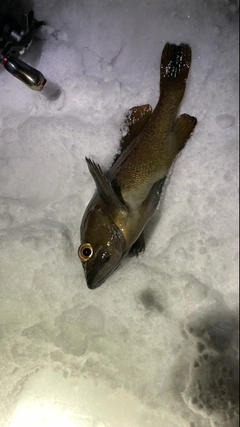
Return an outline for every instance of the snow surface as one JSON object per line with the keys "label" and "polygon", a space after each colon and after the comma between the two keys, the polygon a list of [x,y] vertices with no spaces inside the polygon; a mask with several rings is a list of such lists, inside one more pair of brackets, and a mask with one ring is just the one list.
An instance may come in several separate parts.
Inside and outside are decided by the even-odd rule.
{"label": "snow surface", "polygon": [[[32,91],[1,68],[0,129],[0,324],[0,425],[4,427],[47,427],[236,427],[238,423],[237,409],[238,288],[238,2],[234,0],[95,0],[36,0],[25,4],[33,9],[37,19],[46,20],[48,25],[41,29],[29,50],[22,59],[38,69],[51,81],[60,84],[62,95],[53,102]],[[181,110],[198,118],[198,125],[191,139],[175,163],[168,180],[160,206],[148,227],[147,247],[145,253],[124,263],[100,288],[90,292],[86,285],[81,264],[77,256],[80,220],[94,189],[94,183],[88,171],[84,158],[89,155],[107,169],[118,147],[121,124],[126,111],[133,106],[148,103],[155,107],[159,91],[159,59],[166,41],[178,43],[187,42],[192,46],[193,58],[187,90]]]}

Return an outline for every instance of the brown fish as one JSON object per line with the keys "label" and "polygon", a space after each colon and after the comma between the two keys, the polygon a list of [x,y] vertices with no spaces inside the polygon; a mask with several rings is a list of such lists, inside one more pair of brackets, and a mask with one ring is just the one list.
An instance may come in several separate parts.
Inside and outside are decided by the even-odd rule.
{"label": "brown fish", "polygon": [[125,123],[128,127],[128,134],[121,140],[120,152],[116,157],[110,169],[105,174],[94,161],[86,158],[89,170],[96,183],[97,190],[86,209],[81,225],[81,244],[78,253],[84,267],[87,284],[90,289],[94,289],[101,285],[118,266],[123,258],[129,253],[136,254],[145,249],[143,231],[146,224],[154,212],[158,204],[163,183],[174,160],[187,141],[197,122],[197,118],[184,114],[176,118],[179,106],[183,98],[191,61],[191,49],[189,45],[185,44],[176,45],[167,43],[162,52],[160,72],[160,95],[159,100],[153,112],[150,105],[135,107],[126,116]]}

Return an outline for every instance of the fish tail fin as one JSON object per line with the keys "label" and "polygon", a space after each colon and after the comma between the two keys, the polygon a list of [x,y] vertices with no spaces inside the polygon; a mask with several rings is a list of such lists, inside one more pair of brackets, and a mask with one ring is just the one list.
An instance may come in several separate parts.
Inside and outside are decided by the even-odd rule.
{"label": "fish tail fin", "polygon": [[178,91],[178,98],[180,102],[183,97],[185,89],[187,79],[191,63],[191,47],[187,44],[182,44],[178,45],[167,43],[164,48],[162,53],[160,71],[160,81],[161,95],[167,90],[171,90]]}

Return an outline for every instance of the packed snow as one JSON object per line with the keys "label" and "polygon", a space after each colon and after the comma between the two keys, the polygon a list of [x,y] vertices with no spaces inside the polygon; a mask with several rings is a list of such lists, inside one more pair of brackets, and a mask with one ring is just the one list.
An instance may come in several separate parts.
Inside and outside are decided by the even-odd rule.
{"label": "packed snow", "polygon": [[[232,427],[238,426],[238,54],[238,17],[239,5],[237,0],[103,0],[36,0],[29,2],[21,3],[34,10],[36,18],[48,22],[38,32],[31,46],[21,59],[41,71],[49,81],[61,88],[61,95],[53,99],[31,90],[1,67],[0,128],[0,372],[0,426],[5,427]],[[125,261],[100,288],[92,291],[87,288],[82,267],[77,255],[81,218],[95,188],[85,161],[85,156],[93,158],[106,170],[118,149],[121,125],[126,112],[134,106],[149,103],[154,107],[159,96],[159,61],[165,42],[191,44],[192,62],[186,93],[180,111],[197,117],[198,123],[193,135],[171,169],[159,207],[147,227],[147,243],[145,253]]]}

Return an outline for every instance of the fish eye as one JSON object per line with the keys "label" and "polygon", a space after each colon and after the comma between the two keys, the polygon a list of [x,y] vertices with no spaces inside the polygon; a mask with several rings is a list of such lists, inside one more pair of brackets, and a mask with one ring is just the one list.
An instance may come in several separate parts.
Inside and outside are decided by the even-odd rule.
{"label": "fish eye", "polygon": [[85,243],[80,246],[78,250],[78,255],[81,260],[81,261],[85,262],[89,260],[93,254],[93,249],[90,243]]}

